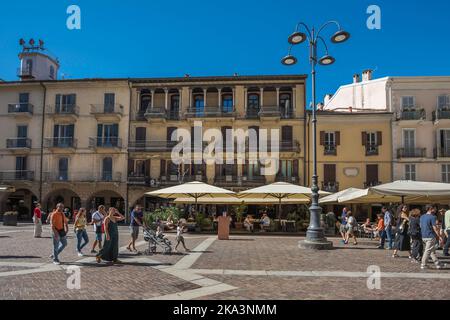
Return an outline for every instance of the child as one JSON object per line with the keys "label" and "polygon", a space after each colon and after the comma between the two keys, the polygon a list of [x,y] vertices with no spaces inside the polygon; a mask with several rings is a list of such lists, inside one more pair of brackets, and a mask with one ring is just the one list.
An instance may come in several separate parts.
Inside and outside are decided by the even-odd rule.
{"label": "child", "polygon": [[177,252],[177,249],[180,243],[182,244],[186,252],[190,250],[186,248],[184,238],[182,235],[183,232],[185,227],[183,223],[180,221],[178,221],[177,226],[177,235],[176,237],[177,243],[175,247],[175,252]]}

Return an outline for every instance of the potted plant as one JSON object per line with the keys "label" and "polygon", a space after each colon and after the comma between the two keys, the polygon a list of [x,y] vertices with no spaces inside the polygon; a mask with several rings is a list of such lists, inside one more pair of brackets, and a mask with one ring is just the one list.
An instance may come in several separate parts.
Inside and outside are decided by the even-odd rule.
{"label": "potted plant", "polygon": [[195,217],[196,225],[195,231],[197,232],[201,232],[202,228],[202,227],[204,224],[205,217],[203,213],[197,213]]}
{"label": "potted plant", "polygon": [[3,215],[3,225],[6,226],[17,226],[18,211],[9,211],[9,212],[5,212]]}
{"label": "potted plant", "polygon": [[247,209],[247,206],[242,203],[240,205],[236,206],[233,207],[236,217],[235,228],[238,229],[238,230],[243,228],[243,224],[242,219],[243,221],[243,216]]}

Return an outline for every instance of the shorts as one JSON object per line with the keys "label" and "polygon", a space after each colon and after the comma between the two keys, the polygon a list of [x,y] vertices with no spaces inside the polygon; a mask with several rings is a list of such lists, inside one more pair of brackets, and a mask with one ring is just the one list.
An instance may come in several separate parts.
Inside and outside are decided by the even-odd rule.
{"label": "shorts", "polygon": [[100,226],[95,225],[95,240],[98,241],[102,241],[102,237],[103,235],[102,231],[102,227]]}
{"label": "shorts", "polygon": [[347,228],[347,234],[350,235],[354,235],[354,229],[352,227],[348,227],[350,228]]}
{"label": "shorts", "polygon": [[339,228],[340,233],[344,233],[348,230],[347,229],[346,225],[342,224],[341,224]]}
{"label": "shorts", "polygon": [[137,239],[139,235],[139,226],[130,226],[130,235],[131,235],[133,239]]}

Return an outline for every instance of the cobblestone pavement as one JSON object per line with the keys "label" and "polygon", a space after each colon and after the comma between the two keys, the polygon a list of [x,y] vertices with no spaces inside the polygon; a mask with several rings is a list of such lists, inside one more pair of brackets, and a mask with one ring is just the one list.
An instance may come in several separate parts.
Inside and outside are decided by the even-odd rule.
{"label": "cobblestone pavement", "polygon": [[[96,264],[93,255],[76,256],[74,233],[69,233],[68,246],[60,257],[63,265],[54,266],[48,258],[52,247],[48,226],[44,226],[44,238],[34,239],[31,224],[15,227],[0,226],[0,299],[222,299],[226,300],[249,299],[449,299],[448,290],[450,283],[450,266],[438,271],[432,267],[422,271],[418,264],[411,263],[404,251],[401,258],[391,259],[392,251],[376,249],[376,242],[362,238],[357,245],[342,245],[337,238],[333,240],[335,249],[327,251],[306,251],[298,248],[299,237],[258,235],[234,236],[228,241],[218,241],[214,235],[186,234],[186,244],[193,251],[167,255],[137,255],[126,251],[125,247],[129,238],[127,227],[119,227],[122,264],[110,266],[103,264]],[[80,290],[69,289],[67,285],[74,265],[80,267]],[[147,245],[140,234],[138,249],[143,252]],[[373,279],[371,271],[380,271],[381,280]],[[380,285],[380,289],[368,289],[368,282]],[[167,233],[168,238],[175,243],[174,234]],[[89,236],[92,242],[95,234],[89,229]],[[450,259],[440,258],[450,265]],[[368,271],[369,266],[380,268]]]}

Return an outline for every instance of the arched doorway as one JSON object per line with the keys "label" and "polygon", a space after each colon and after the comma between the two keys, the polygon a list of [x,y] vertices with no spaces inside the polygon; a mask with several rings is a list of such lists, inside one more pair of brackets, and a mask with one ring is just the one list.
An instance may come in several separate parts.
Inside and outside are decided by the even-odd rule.
{"label": "arched doorway", "polygon": [[2,212],[11,211],[18,211],[18,220],[31,220],[36,203],[38,199],[36,195],[32,191],[28,189],[19,189],[14,192],[7,194],[3,196],[2,205]]}
{"label": "arched doorway", "polygon": [[57,203],[63,203],[66,208],[68,208],[71,213],[74,210],[78,210],[81,206],[81,200],[77,193],[72,190],[68,189],[58,189],[49,193],[44,199],[42,206],[47,212],[51,211],[55,208]]}

